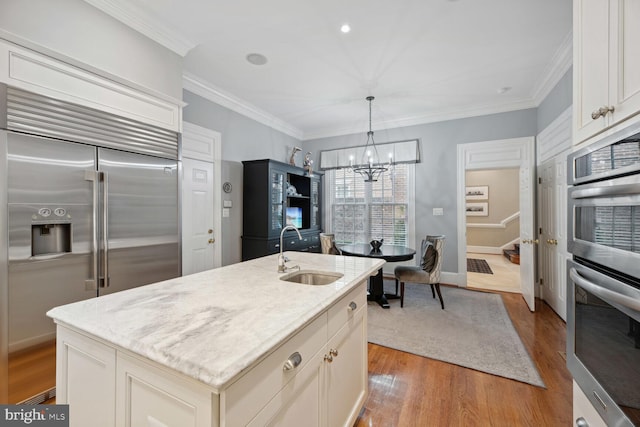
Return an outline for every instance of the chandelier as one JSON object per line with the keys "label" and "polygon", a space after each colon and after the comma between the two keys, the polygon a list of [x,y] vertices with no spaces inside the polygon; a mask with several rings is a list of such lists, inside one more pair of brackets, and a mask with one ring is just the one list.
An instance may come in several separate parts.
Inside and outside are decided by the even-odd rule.
{"label": "chandelier", "polygon": [[[365,98],[369,103],[369,130],[367,133],[367,139],[360,162],[353,167],[353,171],[358,173],[363,176],[365,182],[376,182],[382,173],[388,170],[388,165],[382,164],[380,161],[377,149],[375,145],[374,136],[371,123],[371,102],[375,99],[372,95]],[[351,157],[349,162],[353,163],[353,157]],[[391,157],[389,160],[389,166],[391,163]]]}

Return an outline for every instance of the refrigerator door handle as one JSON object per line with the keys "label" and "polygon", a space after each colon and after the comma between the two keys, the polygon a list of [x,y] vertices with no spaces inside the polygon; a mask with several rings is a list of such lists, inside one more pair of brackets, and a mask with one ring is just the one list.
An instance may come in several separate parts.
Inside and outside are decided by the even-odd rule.
{"label": "refrigerator door handle", "polygon": [[94,170],[87,170],[85,173],[85,181],[93,181],[92,200],[92,222],[91,245],[91,254],[92,260],[91,267],[92,271],[90,279],[85,280],[85,290],[96,290],[97,286],[99,271],[99,258],[98,253],[99,249],[98,242],[98,227],[99,195],[99,173]]}
{"label": "refrigerator door handle", "polygon": [[102,212],[103,216],[102,232],[103,244],[103,251],[102,255],[103,259],[103,272],[104,276],[101,282],[101,287],[105,288],[109,287],[109,248],[108,215],[109,208],[108,207],[108,174],[105,172],[99,172],[102,176],[103,186],[103,208]]}

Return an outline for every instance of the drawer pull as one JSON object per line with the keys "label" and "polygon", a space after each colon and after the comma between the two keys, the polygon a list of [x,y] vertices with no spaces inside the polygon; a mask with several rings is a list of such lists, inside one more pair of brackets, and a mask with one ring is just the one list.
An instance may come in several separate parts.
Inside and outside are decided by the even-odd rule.
{"label": "drawer pull", "polygon": [[330,355],[336,357],[334,356],[338,356],[338,351],[334,349],[330,349]]}
{"label": "drawer pull", "polygon": [[355,311],[357,309],[357,305],[356,303],[352,301],[348,306],[348,311]]}
{"label": "drawer pull", "polygon": [[302,361],[302,357],[299,352],[294,352],[288,359],[284,364],[283,369],[284,371],[288,371],[294,369],[298,367]]}
{"label": "drawer pull", "polygon": [[333,356],[329,355],[325,355],[324,358],[324,360],[330,363],[334,362],[333,361]]}

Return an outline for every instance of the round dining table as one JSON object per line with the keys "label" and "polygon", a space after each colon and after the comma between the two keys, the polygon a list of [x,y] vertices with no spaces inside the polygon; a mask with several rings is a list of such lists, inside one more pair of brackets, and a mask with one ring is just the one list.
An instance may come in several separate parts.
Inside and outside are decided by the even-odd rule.
{"label": "round dining table", "polygon": [[[383,259],[388,262],[397,262],[411,260],[414,256],[416,252],[413,248],[397,245],[382,245],[378,250],[374,250],[370,244],[366,243],[357,243],[353,244],[343,245],[339,247],[343,255],[356,256],[362,257],[377,258]],[[383,308],[390,308],[387,298],[391,296],[384,293],[383,278],[382,267],[375,276],[370,277],[369,295],[367,299],[375,301]]]}

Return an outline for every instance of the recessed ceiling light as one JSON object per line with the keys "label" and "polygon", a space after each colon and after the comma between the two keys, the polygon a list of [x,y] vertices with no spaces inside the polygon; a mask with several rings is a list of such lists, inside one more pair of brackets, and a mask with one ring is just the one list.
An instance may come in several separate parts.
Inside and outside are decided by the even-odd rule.
{"label": "recessed ceiling light", "polygon": [[350,32],[351,30],[351,28],[349,24],[348,23],[344,23],[340,28],[340,31],[345,34]]}
{"label": "recessed ceiling light", "polygon": [[246,56],[247,61],[255,65],[263,65],[267,63],[267,59],[264,55],[257,53],[251,53]]}
{"label": "recessed ceiling light", "polygon": [[503,94],[511,90],[512,88],[513,87],[506,86],[505,87],[499,88],[497,91],[498,94]]}

